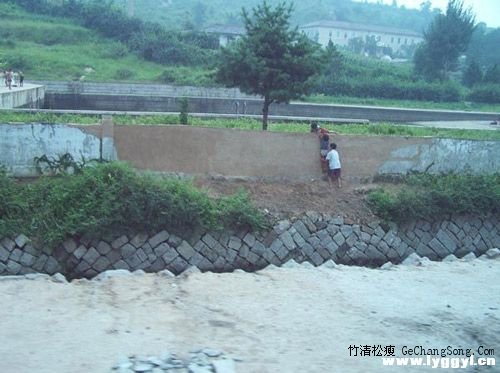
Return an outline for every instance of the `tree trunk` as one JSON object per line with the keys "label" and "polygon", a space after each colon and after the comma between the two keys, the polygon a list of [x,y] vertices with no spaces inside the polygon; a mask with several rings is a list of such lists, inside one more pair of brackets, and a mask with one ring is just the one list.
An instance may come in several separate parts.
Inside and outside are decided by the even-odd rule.
{"label": "tree trunk", "polygon": [[265,96],[263,108],[263,112],[262,127],[263,131],[267,131],[268,127],[268,119],[269,107],[272,102],[272,100],[270,100],[268,96]]}

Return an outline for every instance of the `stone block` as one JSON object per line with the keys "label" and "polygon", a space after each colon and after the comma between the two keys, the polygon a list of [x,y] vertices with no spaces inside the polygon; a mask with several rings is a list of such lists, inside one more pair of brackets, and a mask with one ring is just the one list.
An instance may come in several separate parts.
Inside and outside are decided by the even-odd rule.
{"label": "stone block", "polygon": [[330,259],[332,258],[332,254],[324,247],[322,247],[316,250],[316,252],[325,260]]}
{"label": "stone block", "polygon": [[26,236],[24,234],[20,234],[14,240],[17,246],[17,247],[22,248],[29,242],[30,242],[30,239]]}
{"label": "stone block", "polygon": [[344,224],[344,218],[341,216],[336,216],[338,217],[334,217],[328,221],[329,223],[330,224],[340,226]]}
{"label": "stone block", "polygon": [[118,262],[120,259],[121,261],[121,256],[119,252],[116,250],[111,250],[106,256],[108,259],[112,264]]}
{"label": "stone block", "polygon": [[23,253],[20,249],[16,248],[17,249],[14,249],[10,255],[10,257],[9,259],[14,261],[19,262],[21,257],[23,254]]}
{"label": "stone block", "polygon": [[283,233],[279,236],[284,245],[289,249],[287,250],[292,250],[296,248],[296,244],[291,234],[288,231]]}
{"label": "stone block", "polygon": [[341,232],[338,232],[333,238],[333,239],[338,246],[341,246],[345,241],[345,239]]}
{"label": "stone block", "polygon": [[6,273],[7,270],[7,266],[5,264],[1,263],[0,264],[0,275],[4,275],[2,274]]}
{"label": "stone block", "polygon": [[260,242],[258,240],[251,248],[250,246],[250,250],[256,254],[260,256],[262,256],[262,255],[266,250],[265,246]]}
{"label": "stone block", "polygon": [[35,259],[37,259],[32,255],[26,252],[24,252],[20,259],[19,263],[23,265],[23,266],[30,267],[35,263]]}
{"label": "stone block", "polygon": [[231,236],[228,243],[228,248],[238,251],[242,246],[242,242],[239,238],[235,236]]}
{"label": "stone block", "polygon": [[123,259],[125,259],[129,258],[133,255],[134,255],[137,249],[132,245],[128,243],[127,243],[120,248],[120,252]]}
{"label": "stone block", "polygon": [[304,222],[300,220],[296,220],[298,221],[294,222],[293,227],[297,232],[304,240],[308,238],[310,235],[311,234],[308,228],[304,223]]}
{"label": "stone block", "polygon": [[[301,220],[306,227],[307,229],[310,233],[311,234],[315,233],[317,230],[317,228],[313,221],[308,217],[307,216],[303,216]],[[305,237],[304,237],[305,239],[307,238]]]}
{"label": "stone block", "polygon": [[72,238],[65,240],[62,245],[65,250],[70,254],[71,254],[75,251],[77,247],[77,244]]}
{"label": "stone block", "polygon": [[108,243],[104,241],[101,241],[97,244],[96,249],[100,254],[104,256],[108,254],[112,249],[112,248]]}
{"label": "stone block", "polygon": [[430,248],[425,244],[424,243],[420,243],[415,249],[415,250],[418,255],[422,257],[426,257],[432,260],[437,260],[439,259],[437,254]]}
{"label": "stone block", "polygon": [[306,242],[302,236],[302,235],[297,232],[293,235],[293,239],[297,246],[299,247],[303,246]]}
{"label": "stone block", "polygon": [[76,267],[75,269],[75,273],[79,276],[81,276],[87,271],[90,269],[91,269],[91,267],[86,261],[82,260]]}
{"label": "stone block", "polygon": [[123,260],[119,260],[121,261],[116,262],[113,266],[114,269],[121,270],[129,270],[131,269],[129,265]]}
{"label": "stone block", "polygon": [[48,256],[45,254],[41,254],[36,260],[33,266],[33,269],[38,272],[42,272],[46,262],[47,262]]}
{"label": "stone block", "polygon": [[167,242],[171,247],[176,248],[181,244],[183,240],[179,237],[173,234],[171,234],[168,239]]}
{"label": "stone block", "polygon": [[185,241],[184,241],[178,246],[177,251],[188,263],[190,259],[195,253],[195,251],[191,245]]}
{"label": "stone block", "polygon": [[368,247],[364,252],[365,255],[370,259],[370,263],[376,265],[381,265],[387,262],[388,260],[389,259],[374,246],[372,245],[368,245]]}
{"label": "stone block", "polygon": [[256,240],[255,236],[253,234],[249,233],[248,233],[244,236],[243,241],[244,243],[251,247],[255,244]]}
{"label": "stone block", "polygon": [[0,262],[7,262],[8,259],[10,255],[10,253],[7,249],[2,246],[0,246]]}
{"label": "stone block", "polygon": [[334,236],[338,233],[340,232],[340,226],[334,225],[329,225],[326,229],[326,231],[329,235],[333,237]]}
{"label": "stone block", "polygon": [[428,244],[431,249],[436,253],[438,258],[442,259],[446,257],[451,253],[437,238],[433,238]]}
{"label": "stone block", "polygon": [[345,238],[349,238],[353,233],[353,229],[352,226],[348,225],[343,225],[340,230],[342,234]]}
{"label": "stone block", "polygon": [[130,244],[137,248],[143,247],[141,246],[146,243],[148,239],[149,238],[147,234],[143,233],[138,233],[130,240]]}
{"label": "stone block", "polygon": [[364,225],[362,226],[361,227],[361,232],[367,233],[367,234],[371,236],[372,235],[373,235],[375,231],[374,230],[374,229],[368,226]]}
{"label": "stone block", "polygon": [[137,258],[138,257],[141,261],[141,263],[147,262],[148,261],[148,257],[147,255],[142,248],[141,248],[136,251]]}
{"label": "stone block", "polygon": [[181,273],[189,267],[189,264],[182,257],[178,256],[175,260],[168,265],[168,269],[172,272],[177,275]]}
{"label": "stone block", "polygon": [[92,246],[82,258],[92,266],[97,260],[100,256],[99,252],[93,247]]}
{"label": "stone block", "polygon": [[31,243],[28,243],[24,246],[23,251],[24,252],[30,254],[36,257],[40,254],[41,251],[34,247]]}
{"label": "stone block", "polygon": [[[317,236],[314,235],[310,237],[305,241],[313,247],[317,247],[319,246],[321,241]],[[325,235],[324,238],[330,237],[329,236],[329,235]]]}
{"label": "stone block", "polygon": [[209,247],[202,241],[200,240],[195,244],[194,248],[196,252],[200,253],[203,257],[207,258],[210,262],[214,262],[217,258],[217,254]]}
{"label": "stone block", "polygon": [[275,255],[282,261],[288,256],[289,252],[288,248],[284,245],[279,248],[279,249],[275,251]]}
{"label": "stone block", "polygon": [[72,254],[75,258],[80,259],[86,254],[88,250],[85,246],[81,245],[75,250],[74,250]]}
{"label": "stone block", "polygon": [[211,235],[207,233],[207,234],[204,235],[201,240],[205,243],[208,247],[213,249],[218,243]]}
{"label": "stone block", "polygon": [[10,260],[6,263],[6,270],[7,274],[11,275],[15,275],[19,274],[22,268],[22,266],[18,263],[14,261]]}
{"label": "stone block", "polygon": [[377,246],[381,241],[382,239],[383,238],[378,235],[375,234],[371,236],[369,243],[372,245]]}
{"label": "stone block", "polygon": [[365,232],[361,232],[361,236],[360,238],[363,242],[368,243],[370,242],[372,236],[369,234]]}
{"label": "stone block", "polygon": [[325,262],[325,261],[318,252],[314,251],[309,257],[311,261],[315,266],[319,266]]}
{"label": "stone block", "polygon": [[352,247],[346,252],[346,256],[350,258],[352,263],[363,266],[370,262],[370,259],[363,251],[356,247]]}
{"label": "stone block", "polygon": [[123,260],[129,265],[132,270],[136,270],[139,269],[140,265],[141,265],[142,261],[139,256],[136,253],[131,256]]}
{"label": "stone block", "polygon": [[167,231],[163,230],[162,231],[156,234],[148,240],[148,243],[152,246],[150,247],[155,248],[162,243],[166,242],[170,236],[170,235]]}
{"label": "stone block", "polygon": [[166,265],[166,264],[162,258],[158,258],[154,261],[153,261],[148,270],[155,273],[165,269]]}
{"label": "stone block", "polygon": [[243,245],[240,250],[239,249],[238,255],[246,259],[250,251],[248,246],[244,245]]}
{"label": "stone block", "polygon": [[174,261],[179,255],[175,249],[171,248],[170,250],[165,253],[162,257],[162,258],[165,262],[167,266],[168,265]]}
{"label": "stone block", "polygon": [[102,272],[110,268],[111,267],[111,263],[107,257],[101,256],[93,265],[92,267],[98,272]]}
{"label": "stone block", "polygon": [[16,244],[14,241],[6,237],[5,237],[0,241],[0,245],[4,247],[7,251],[11,252],[15,248]]}
{"label": "stone block", "polygon": [[351,234],[346,240],[346,244],[350,247],[354,246],[358,240],[357,235],[355,234]]}
{"label": "stone block", "polygon": [[199,266],[203,261],[205,258],[198,252],[196,252],[190,259],[188,263],[192,266],[199,268]]}
{"label": "stone block", "polygon": [[440,242],[446,249],[448,252],[445,256],[441,257],[443,258],[447,255],[455,252],[457,248],[457,244],[455,242],[443,229],[439,230],[436,236],[436,237]]}
{"label": "stone block", "polygon": [[166,242],[160,244],[153,249],[153,251],[156,257],[160,257],[170,250],[171,250],[171,248]]}
{"label": "stone block", "polygon": [[59,264],[55,258],[51,257],[49,257],[46,262],[45,264],[44,271],[46,273],[52,275],[58,272],[60,267]]}
{"label": "stone block", "polygon": [[245,259],[253,266],[257,266],[261,258],[253,252],[250,251]]}
{"label": "stone block", "polygon": [[[226,254],[224,257],[226,260],[226,262],[230,263],[234,262],[235,258],[238,256],[238,252],[234,250],[230,249],[227,249]],[[212,263],[215,262],[218,257],[217,255],[215,259]],[[258,254],[253,253],[256,255]],[[246,247],[246,245],[243,246]]]}
{"label": "stone block", "polygon": [[330,236],[329,232],[325,229],[321,229],[323,230],[319,230],[316,234],[317,239],[318,238],[320,242]]}
{"label": "stone block", "polygon": [[112,242],[111,245],[113,249],[118,249],[122,247],[124,245],[128,243],[128,237],[125,235],[123,235],[119,237]]}

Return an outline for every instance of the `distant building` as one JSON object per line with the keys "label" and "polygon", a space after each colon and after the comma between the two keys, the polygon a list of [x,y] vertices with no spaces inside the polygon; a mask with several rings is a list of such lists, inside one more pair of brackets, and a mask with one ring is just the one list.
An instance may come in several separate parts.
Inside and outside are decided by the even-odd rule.
{"label": "distant building", "polygon": [[219,46],[224,47],[231,41],[235,40],[245,34],[245,27],[237,25],[232,25],[214,24],[216,25],[209,26],[203,29],[206,33],[215,34],[219,37]]}
{"label": "distant building", "polygon": [[393,52],[397,53],[402,51],[406,47],[414,46],[423,41],[423,35],[413,31],[371,25],[346,22],[324,20],[310,23],[299,27],[309,38],[319,43],[324,47],[327,46],[330,40],[336,45],[341,46],[348,46],[350,41],[356,38],[366,40],[366,37],[374,37],[379,47],[391,48]]}

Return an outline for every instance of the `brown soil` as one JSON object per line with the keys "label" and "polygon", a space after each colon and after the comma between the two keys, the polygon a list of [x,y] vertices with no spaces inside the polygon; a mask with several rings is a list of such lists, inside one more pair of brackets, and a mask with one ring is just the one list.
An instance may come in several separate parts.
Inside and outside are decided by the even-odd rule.
{"label": "brown soil", "polygon": [[292,218],[300,215],[307,211],[313,211],[342,216],[352,223],[366,223],[376,219],[365,202],[366,193],[376,186],[372,184],[356,184],[344,181],[341,189],[329,185],[327,181],[321,180],[313,180],[309,182],[259,181],[213,179],[209,178],[197,178],[195,184],[208,190],[209,194],[216,197],[232,194],[243,188],[248,193],[252,200],[259,209],[267,210],[268,214],[277,218]]}

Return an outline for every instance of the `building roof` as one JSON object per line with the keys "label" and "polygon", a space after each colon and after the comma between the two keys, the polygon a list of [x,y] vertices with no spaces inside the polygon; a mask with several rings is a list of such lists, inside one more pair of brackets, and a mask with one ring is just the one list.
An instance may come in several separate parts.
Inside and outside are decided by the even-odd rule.
{"label": "building roof", "polygon": [[221,35],[243,35],[245,34],[245,30],[244,26],[236,25],[214,24],[205,28],[204,29],[205,32],[209,33],[213,33]]}
{"label": "building roof", "polygon": [[322,20],[300,26],[301,29],[314,28],[328,28],[343,29],[351,31],[354,30],[359,31],[374,32],[391,34],[398,35],[418,37],[423,37],[423,35],[414,31],[380,26],[374,25],[365,24],[361,24],[346,22],[338,21]]}

